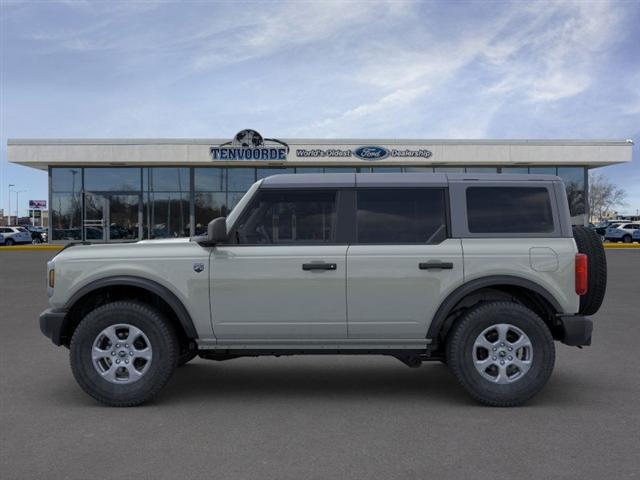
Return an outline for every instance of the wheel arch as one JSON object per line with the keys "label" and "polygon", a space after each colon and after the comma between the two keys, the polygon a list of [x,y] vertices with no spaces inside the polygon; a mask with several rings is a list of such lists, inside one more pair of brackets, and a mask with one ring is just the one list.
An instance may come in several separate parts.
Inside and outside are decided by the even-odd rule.
{"label": "wheel arch", "polygon": [[135,276],[121,275],[103,278],[86,285],[75,292],[65,304],[64,308],[67,312],[62,328],[61,340],[63,344],[68,345],[73,332],[82,318],[88,313],[88,309],[92,309],[103,303],[125,298],[142,300],[153,304],[166,314],[175,326],[178,334],[185,339],[197,339],[198,335],[190,315],[183,303],[173,292],[166,287],[152,280]]}
{"label": "wheel arch", "polygon": [[476,299],[477,303],[483,301],[483,297],[489,293],[489,297],[501,296],[515,298],[538,313],[549,326],[553,333],[555,326],[552,322],[552,318],[557,314],[562,312],[562,307],[549,291],[532,281],[521,277],[501,275],[477,278],[460,286],[450,293],[440,305],[434,316],[427,333],[427,338],[431,340],[433,347],[438,346],[458,317],[457,313],[466,307],[463,302],[468,299]]}

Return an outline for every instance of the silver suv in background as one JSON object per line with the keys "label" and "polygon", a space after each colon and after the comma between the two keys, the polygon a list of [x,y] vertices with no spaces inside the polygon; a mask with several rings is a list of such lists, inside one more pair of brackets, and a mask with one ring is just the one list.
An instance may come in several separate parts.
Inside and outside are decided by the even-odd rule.
{"label": "silver suv in background", "polygon": [[633,240],[634,231],[635,233],[640,227],[640,223],[636,222],[625,222],[618,224],[614,224],[610,226],[606,229],[605,236],[605,240],[614,242],[618,242],[631,243]]}
{"label": "silver suv in background", "polygon": [[555,341],[578,347],[591,344],[592,322],[588,317],[600,308],[606,289],[606,261],[600,239],[593,230],[571,227],[565,188],[558,176],[529,175],[391,174],[304,174],[271,176],[254,184],[228,216],[211,220],[206,235],[189,239],[157,240],[107,245],[70,245],[48,263],[47,278],[51,308],[42,313],[39,327],[55,344],[69,347],[72,371],[79,385],[90,395],[109,406],[137,405],[156,395],[177,367],[196,357],[219,361],[248,356],[310,354],[378,354],[393,357],[413,368],[425,361],[444,361],[463,388],[480,403],[493,406],[513,406],[527,401],[543,388],[555,367]]}
{"label": "silver suv in background", "polygon": [[32,239],[31,235],[25,228],[17,226],[6,226],[4,227],[0,227],[0,233],[4,238],[4,245],[8,246],[24,244],[28,244],[32,243]]}

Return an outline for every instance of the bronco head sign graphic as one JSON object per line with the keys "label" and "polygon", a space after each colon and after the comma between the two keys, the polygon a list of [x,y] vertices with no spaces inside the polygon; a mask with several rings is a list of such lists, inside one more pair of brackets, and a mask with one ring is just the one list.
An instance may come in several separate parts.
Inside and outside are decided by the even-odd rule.
{"label": "bronco head sign graphic", "polygon": [[213,160],[285,160],[289,151],[289,146],[280,140],[268,138],[263,138],[261,134],[254,130],[250,129],[246,129],[239,132],[235,135],[233,140],[217,146],[212,146],[210,151]]}

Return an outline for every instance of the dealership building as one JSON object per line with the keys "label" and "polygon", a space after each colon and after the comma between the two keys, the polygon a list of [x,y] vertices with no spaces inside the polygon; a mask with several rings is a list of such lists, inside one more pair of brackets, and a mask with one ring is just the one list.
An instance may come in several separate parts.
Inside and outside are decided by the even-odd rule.
{"label": "dealership building", "polygon": [[340,139],[269,139],[252,130],[243,130],[232,139],[13,139],[8,141],[9,162],[47,171],[49,180],[49,238],[54,242],[82,241],[109,242],[188,236],[204,232],[209,221],[230,211],[253,182],[266,176],[283,173],[377,172],[401,172],[407,175],[417,172],[503,173],[530,173],[558,175],[565,181],[573,223],[584,224],[588,217],[588,169],[631,161],[633,143],[628,140],[472,140]]}

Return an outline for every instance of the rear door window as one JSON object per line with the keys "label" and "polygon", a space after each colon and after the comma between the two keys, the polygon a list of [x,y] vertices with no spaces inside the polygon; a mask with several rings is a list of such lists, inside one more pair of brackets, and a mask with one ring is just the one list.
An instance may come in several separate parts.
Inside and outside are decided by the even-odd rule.
{"label": "rear door window", "polygon": [[381,188],[379,189],[362,189],[357,192],[357,242],[363,244],[439,243],[446,238],[446,219],[445,190],[440,188],[419,188],[413,189],[401,188]]}
{"label": "rear door window", "polygon": [[466,191],[467,214],[468,228],[470,233],[515,233],[520,234],[553,232],[554,224],[550,198],[548,190],[543,187],[495,187],[469,187]]}

